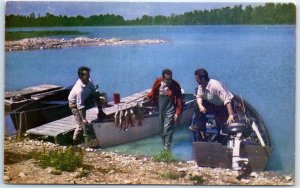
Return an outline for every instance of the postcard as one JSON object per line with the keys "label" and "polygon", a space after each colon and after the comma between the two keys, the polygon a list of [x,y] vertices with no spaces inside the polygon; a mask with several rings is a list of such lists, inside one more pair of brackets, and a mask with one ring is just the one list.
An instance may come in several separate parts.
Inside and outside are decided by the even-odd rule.
{"label": "postcard", "polygon": [[91,1],[7,1],[5,11],[5,109],[4,166],[3,179],[5,184],[43,184],[151,185],[295,185],[295,117],[296,7],[293,3],[281,2],[260,3],[240,2],[150,2],[125,1],[117,2]]}

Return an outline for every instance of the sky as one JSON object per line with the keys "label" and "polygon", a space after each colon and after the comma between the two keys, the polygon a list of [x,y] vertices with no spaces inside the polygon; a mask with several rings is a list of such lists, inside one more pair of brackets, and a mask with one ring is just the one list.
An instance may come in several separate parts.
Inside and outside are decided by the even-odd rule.
{"label": "sky", "polygon": [[185,12],[196,10],[202,10],[207,9],[207,10],[220,8],[228,6],[232,7],[236,5],[242,4],[244,6],[249,5],[254,6],[261,5],[257,3],[231,3],[217,2],[213,3],[193,2],[83,2],[85,1],[77,2],[67,2],[33,1],[8,1],[6,5],[6,15],[12,14],[19,15],[28,15],[33,12],[37,15],[44,16],[48,12],[55,15],[60,15],[75,16],[80,15],[86,17],[93,15],[106,14],[110,14],[121,15],[127,20],[131,19],[140,18],[144,15],[153,16],[160,15],[169,16],[173,14],[181,14]]}

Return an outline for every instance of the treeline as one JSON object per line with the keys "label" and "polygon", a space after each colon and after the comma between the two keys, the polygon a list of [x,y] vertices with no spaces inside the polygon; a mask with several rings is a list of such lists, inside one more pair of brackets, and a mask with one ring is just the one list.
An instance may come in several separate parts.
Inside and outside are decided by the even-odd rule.
{"label": "treeline", "polygon": [[5,25],[7,26],[5,27],[35,27],[58,26],[99,26],[120,25],[124,25],[125,21],[123,17],[118,15],[109,14],[105,15],[95,15],[88,17],[87,18],[79,15],[75,17],[61,16],[63,15],[56,16],[50,13],[46,13],[46,15],[44,16],[37,16],[33,13],[32,12],[29,16],[15,15],[10,15],[5,17],[6,21]]}
{"label": "treeline", "polygon": [[296,24],[296,9],[295,5],[291,3],[287,4],[283,3],[268,3],[262,6],[253,7],[249,5],[243,8],[242,5],[232,7],[225,7],[220,9],[204,10],[197,10],[178,15],[164,16],[159,15],[157,16],[149,16],[145,15],[134,20],[125,20],[122,16],[113,14],[99,15],[95,15],[88,17],[77,16],[75,17],[61,16],[63,15],[56,16],[47,12],[45,16],[36,15],[32,12],[29,16],[15,15],[6,15],[6,27],[32,27],[55,26],[102,26],[125,25],[204,25],[237,24]]}

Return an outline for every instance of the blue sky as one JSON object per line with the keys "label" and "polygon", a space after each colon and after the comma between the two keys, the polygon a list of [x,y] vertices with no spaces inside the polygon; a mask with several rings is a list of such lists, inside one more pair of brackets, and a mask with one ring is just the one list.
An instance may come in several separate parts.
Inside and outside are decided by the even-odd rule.
{"label": "blue sky", "polygon": [[122,16],[126,19],[134,19],[138,17],[145,15],[153,16],[158,15],[170,16],[172,14],[181,14],[188,11],[220,8],[228,6],[232,7],[236,5],[242,4],[243,6],[251,4],[253,6],[259,5],[256,3],[211,3],[189,2],[83,2],[85,1],[77,2],[66,2],[34,1],[9,1],[6,5],[6,15],[13,14],[24,15],[28,15],[33,11],[36,15],[40,14],[42,16],[48,12],[55,15],[61,15],[74,16],[81,15],[87,17],[91,15],[106,14],[117,14]]}

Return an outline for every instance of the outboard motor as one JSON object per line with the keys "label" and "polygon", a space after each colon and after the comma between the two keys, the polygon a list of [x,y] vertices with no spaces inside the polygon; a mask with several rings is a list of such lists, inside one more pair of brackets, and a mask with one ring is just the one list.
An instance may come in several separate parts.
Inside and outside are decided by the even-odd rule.
{"label": "outboard motor", "polygon": [[225,127],[222,132],[230,137],[227,146],[233,150],[232,155],[232,169],[237,171],[242,172],[246,170],[246,167],[249,161],[249,159],[240,157],[240,148],[242,139],[248,137],[251,133],[251,127],[246,124],[247,123],[239,122],[235,122],[231,124],[230,125],[230,126]]}

